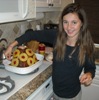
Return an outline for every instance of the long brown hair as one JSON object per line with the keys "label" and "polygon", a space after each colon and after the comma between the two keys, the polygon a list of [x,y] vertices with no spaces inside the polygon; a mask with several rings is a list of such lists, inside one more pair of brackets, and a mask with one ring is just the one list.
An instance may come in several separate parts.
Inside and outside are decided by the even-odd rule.
{"label": "long brown hair", "polygon": [[63,17],[69,13],[76,13],[81,21],[82,22],[82,26],[80,30],[80,35],[79,33],[78,39],[75,45],[75,47],[77,47],[79,43],[79,54],[78,56],[79,60],[79,64],[82,65],[84,64],[85,60],[85,54],[87,54],[90,60],[93,60],[94,46],[92,38],[90,33],[88,29],[87,18],[86,19],[86,14],[83,8],[82,9],[80,5],[75,3],[72,3],[70,4],[64,8],[64,9],[60,17],[59,24],[59,31],[56,42],[54,50],[56,51],[57,55],[56,54],[56,59],[60,60],[64,60],[65,51],[66,47],[67,35],[63,28]]}

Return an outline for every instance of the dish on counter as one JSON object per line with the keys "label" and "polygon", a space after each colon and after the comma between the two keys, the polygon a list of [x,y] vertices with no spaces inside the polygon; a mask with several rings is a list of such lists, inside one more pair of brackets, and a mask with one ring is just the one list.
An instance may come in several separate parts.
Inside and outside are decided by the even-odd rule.
{"label": "dish on counter", "polygon": [[53,61],[52,62],[53,58],[53,53],[51,51],[45,58],[46,60],[52,63]]}
{"label": "dish on counter", "polygon": [[95,62],[96,65],[99,65],[99,59],[96,59]]}
{"label": "dish on counter", "polygon": [[53,50],[53,48],[51,47],[45,47],[45,53],[48,54],[52,52]]}
{"label": "dish on counter", "polygon": [[5,69],[14,73],[21,74],[28,74],[36,70],[43,62],[44,56],[40,54],[35,53],[38,60],[39,61],[34,64],[30,66],[22,68],[23,67],[17,67],[8,65],[12,62],[8,60],[6,60],[8,59],[4,60],[3,61],[4,66],[5,64]]}
{"label": "dish on counter", "polygon": [[99,44],[95,44],[97,43],[94,44],[96,48],[99,48]]}

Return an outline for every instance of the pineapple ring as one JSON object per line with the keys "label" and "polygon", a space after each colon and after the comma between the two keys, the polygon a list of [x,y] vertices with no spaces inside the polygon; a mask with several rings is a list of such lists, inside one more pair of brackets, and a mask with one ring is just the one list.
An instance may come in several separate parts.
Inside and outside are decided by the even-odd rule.
{"label": "pineapple ring", "polygon": [[26,53],[21,53],[19,56],[19,60],[24,62],[25,61],[29,58],[28,57]]}
{"label": "pineapple ring", "polygon": [[34,64],[35,63],[35,59],[34,59],[30,57],[27,59],[27,63],[29,66]]}
{"label": "pineapple ring", "polygon": [[13,56],[14,58],[19,56],[20,54],[20,50],[16,49],[13,53]]}
{"label": "pineapple ring", "polygon": [[37,60],[36,55],[34,53],[33,58],[36,64]]}
{"label": "pineapple ring", "polygon": [[26,52],[28,56],[32,56],[34,54],[32,50],[33,49],[26,49]]}
{"label": "pineapple ring", "polygon": [[16,68],[19,64],[19,62],[18,58],[13,58],[11,62],[11,66],[16,66]]}

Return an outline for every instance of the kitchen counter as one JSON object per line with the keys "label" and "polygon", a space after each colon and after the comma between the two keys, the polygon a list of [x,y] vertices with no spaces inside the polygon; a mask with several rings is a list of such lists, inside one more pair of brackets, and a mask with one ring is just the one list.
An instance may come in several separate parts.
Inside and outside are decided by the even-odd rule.
{"label": "kitchen counter", "polygon": [[[45,60],[41,66],[40,66],[38,71],[34,73],[32,73],[25,75],[21,75],[13,73],[1,68],[0,71],[0,77],[5,77],[10,76],[12,80],[13,79],[15,82],[15,88],[10,92],[6,94],[2,95],[0,95],[0,100],[27,100],[25,99],[29,96],[38,88],[51,76],[52,72],[52,65],[51,65],[52,63],[46,61]],[[99,67],[97,64],[96,69],[97,67],[97,71],[99,71]]]}
{"label": "kitchen counter", "polygon": [[50,62],[44,61],[43,63],[39,68],[39,70],[35,73],[30,74],[26,75],[19,75],[8,71],[4,69],[0,69],[0,77],[3,76],[3,77],[8,76],[12,77],[10,78],[13,79],[15,82],[15,88],[10,92],[6,94],[2,95],[0,95],[0,100],[2,99],[3,100],[24,100],[29,96],[40,86],[51,76],[52,72],[52,67]]}

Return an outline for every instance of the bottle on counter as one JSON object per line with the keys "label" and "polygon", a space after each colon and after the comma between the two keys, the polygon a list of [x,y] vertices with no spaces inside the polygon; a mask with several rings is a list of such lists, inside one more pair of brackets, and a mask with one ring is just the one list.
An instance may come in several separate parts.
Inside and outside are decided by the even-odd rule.
{"label": "bottle on counter", "polygon": [[45,44],[41,43],[40,42],[38,50],[39,54],[45,55]]}

